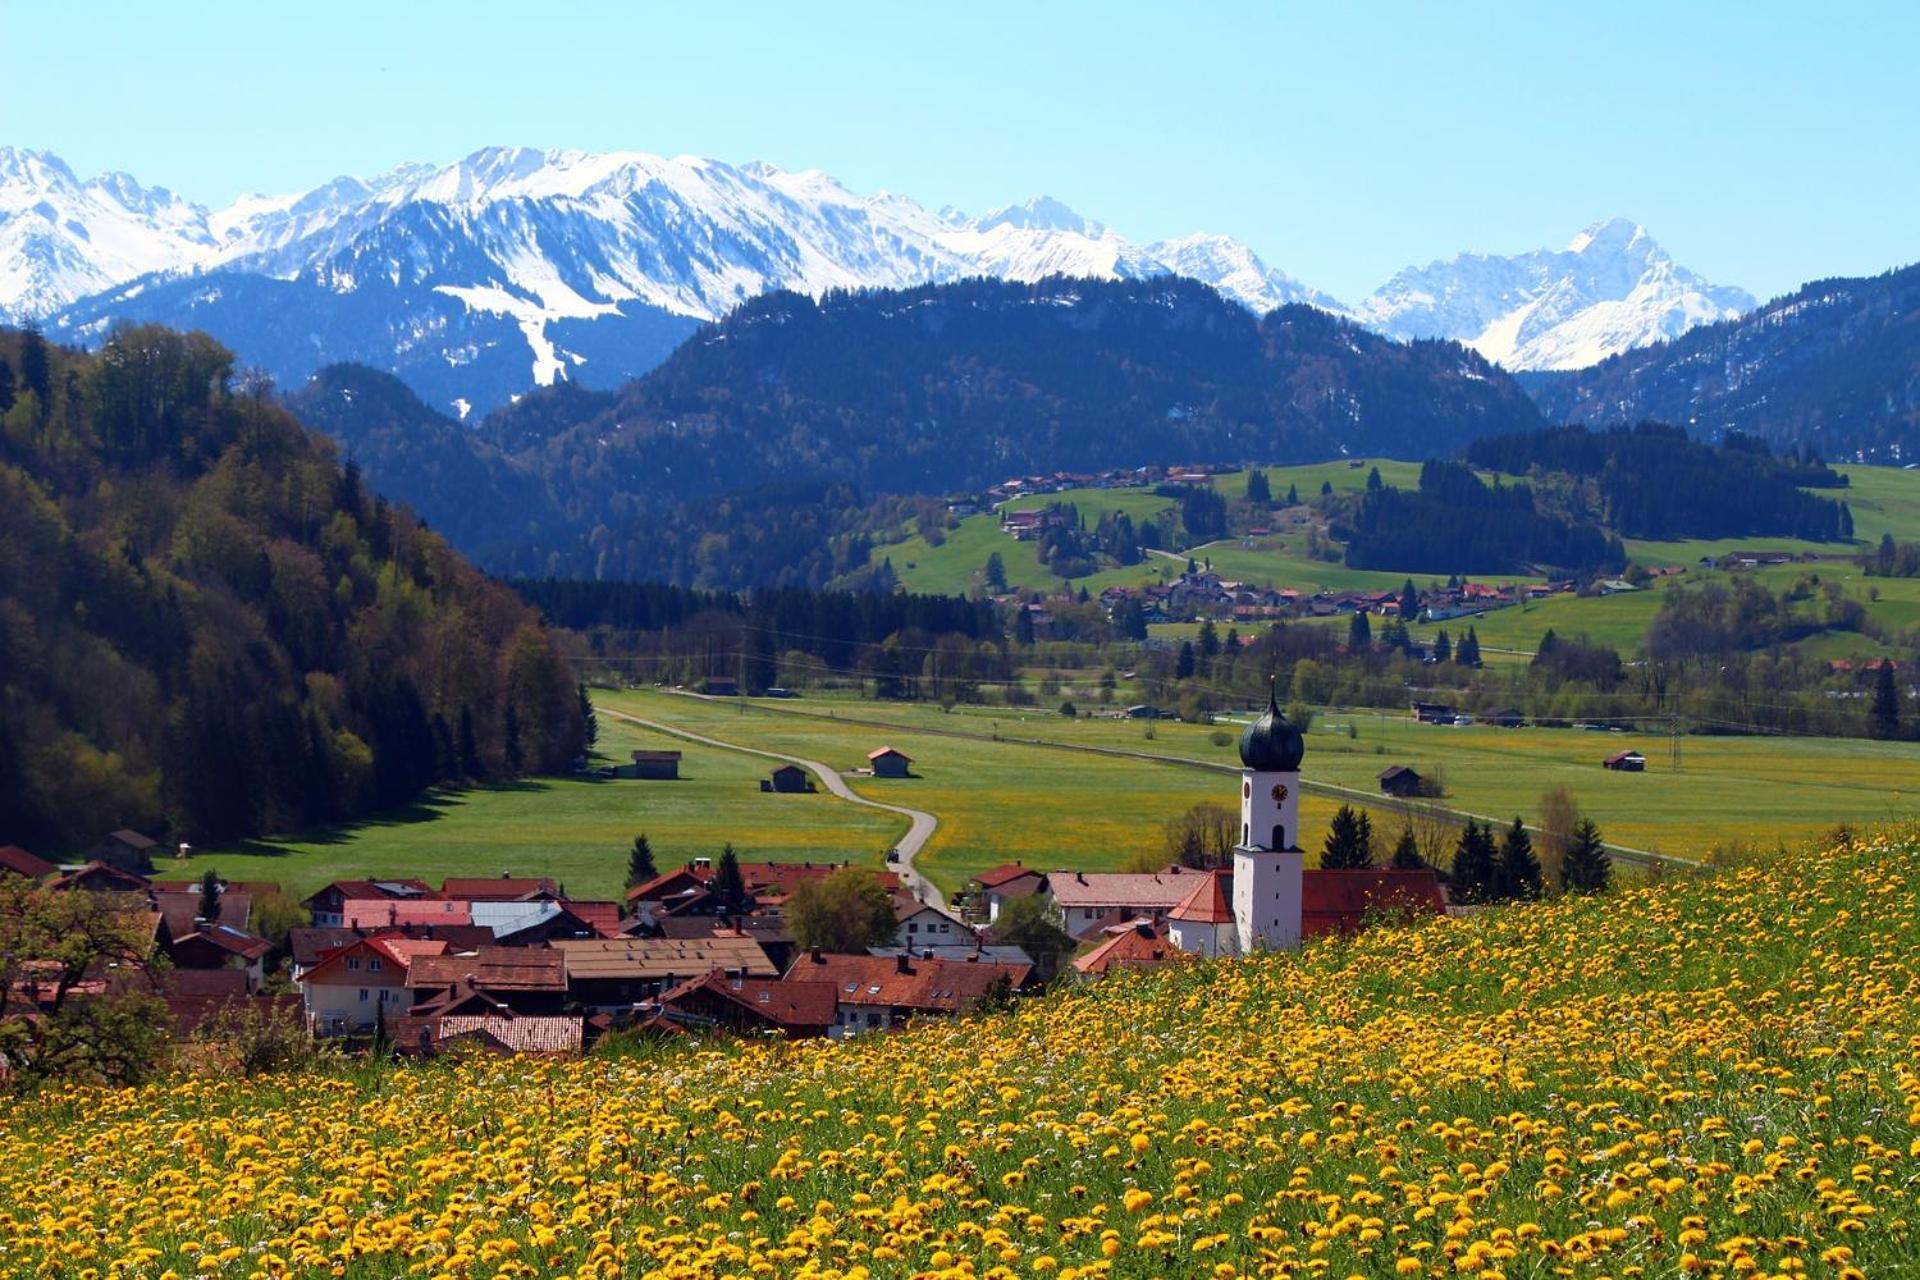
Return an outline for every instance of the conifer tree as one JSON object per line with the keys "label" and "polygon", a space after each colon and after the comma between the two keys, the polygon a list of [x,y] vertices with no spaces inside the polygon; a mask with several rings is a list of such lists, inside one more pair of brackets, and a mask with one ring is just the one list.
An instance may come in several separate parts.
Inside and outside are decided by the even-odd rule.
{"label": "conifer tree", "polygon": [[201,878],[199,898],[196,908],[196,917],[211,923],[218,921],[221,913],[222,886],[219,878],[215,871],[208,869]]}
{"label": "conifer tree", "polygon": [[1286,498],[1286,504],[1290,506],[1295,506],[1299,505],[1300,501],[1296,485],[1290,483],[1288,492]]}
{"label": "conifer tree", "polygon": [[1592,819],[1583,817],[1576,826],[1563,858],[1562,873],[1562,888],[1569,893],[1589,894],[1603,892],[1611,886],[1611,859],[1605,848],[1599,829]]}
{"label": "conifer tree", "polygon": [[1005,570],[1004,560],[1000,552],[994,550],[987,559],[983,574],[986,585],[994,592],[1005,592],[1008,585]]}
{"label": "conifer tree", "polygon": [[1436,661],[1442,663],[1452,661],[1452,651],[1448,632],[1444,629],[1440,629],[1436,636],[1433,653]]}
{"label": "conifer tree", "polygon": [[1319,865],[1324,869],[1361,869],[1372,866],[1370,842],[1370,822],[1363,813],[1357,813],[1350,805],[1343,805],[1336,811],[1325,840]]}
{"label": "conifer tree", "polygon": [[1891,661],[1884,660],[1878,665],[1870,712],[1871,728],[1874,738],[1897,739],[1900,731],[1900,701]]}
{"label": "conifer tree", "polygon": [[1195,674],[1196,666],[1195,651],[1192,642],[1183,640],[1176,659],[1175,678],[1181,680],[1189,679]]}
{"label": "conifer tree", "polygon": [[1480,650],[1475,629],[1471,626],[1459,643],[1454,659],[1457,665],[1465,667],[1478,668],[1481,664]]}
{"label": "conifer tree", "polygon": [[1542,895],[1542,875],[1540,863],[1533,849],[1531,839],[1520,817],[1516,817],[1505,833],[1500,850],[1497,871],[1497,892],[1501,898],[1535,900]]}
{"label": "conifer tree", "polygon": [[642,833],[635,836],[630,849],[626,878],[626,887],[630,889],[656,878],[658,873],[650,842],[646,834]]}
{"label": "conifer tree", "polygon": [[1401,832],[1393,851],[1390,864],[1394,869],[1405,870],[1419,870],[1427,865],[1419,850],[1418,844],[1412,825],[1408,823]]}
{"label": "conifer tree", "polygon": [[1370,492],[1377,492],[1384,487],[1382,478],[1376,465],[1370,469],[1365,488]]}
{"label": "conifer tree", "polygon": [[1257,468],[1249,472],[1247,484],[1246,497],[1249,502],[1264,505],[1271,505],[1271,492],[1269,480],[1265,471]]}
{"label": "conifer tree", "polygon": [[1400,615],[1403,620],[1410,623],[1418,620],[1420,609],[1420,597],[1410,578],[1404,583],[1400,598]]}
{"label": "conifer tree", "polygon": [[584,726],[584,741],[589,748],[597,743],[598,733],[597,714],[585,683],[581,681],[577,686],[577,693],[580,711]]}
{"label": "conifer tree", "polygon": [[1330,480],[1324,480],[1320,492],[1322,496],[1332,496],[1333,489]]}
{"label": "conifer tree", "polygon": [[711,887],[723,915],[736,916],[744,913],[747,905],[747,892],[737,855],[730,842],[724,846],[716,867]]}
{"label": "conifer tree", "polygon": [[1454,898],[1462,903],[1477,904],[1493,901],[1495,885],[1495,851],[1490,829],[1470,819],[1457,841],[1452,864],[1452,893]]}
{"label": "conifer tree", "polygon": [[1365,609],[1355,611],[1350,622],[1348,644],[1349,650],[1355,653],[1364,652],[1371,648],[1372,636],[1370,621]]}

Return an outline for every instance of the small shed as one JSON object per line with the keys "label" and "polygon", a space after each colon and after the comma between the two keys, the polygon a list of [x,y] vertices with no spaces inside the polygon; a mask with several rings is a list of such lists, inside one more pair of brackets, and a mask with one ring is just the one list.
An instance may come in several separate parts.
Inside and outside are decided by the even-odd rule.
{"label": "small shed", "polygon": [[1630,772],[1644,772],[1646,765],[1645,757],[1637,751],[1623,751],[1607,757],[1603,762],[1603,766],[1610,770]]}
{"label": "small shed", "polygon": [[635,750],[631,752],[632,764],[617,767],[616,774],[622,778],[653,780],[677,780],[682,752],[675,750]]}
{"label": "small shed", "polygon": [[803,793],[811,789],[810,782],[806,771],[795,764],[783,764],[773,769],[768,780],[763,783],[763,790],[786,794]]}
{"label": "small shed", "polygon": [[1513,708],[1503,708],[1483,714],[1481,718],[1483,723],[1498,727],[1517,728],[1524,726],[1525,716],[1520,710]]}
{"label": "small shed", "polygon": [[157,846],[155,841],[141,833],[122,828],[105,837],[90,854],[90,858],[104,863],[118,870],[144,875],[153,873],[152,850]]}
{"label": "small shed", "polygon": [[1418,772],[1409,766],[1395,765],[1381,772],[1378,776],[1380,789],[1383,794],[1399,797],[1414,797],[1420,795],[1424,780]]}
{"label": "small shed", "polygon": [[702,690],[707,696],[726,697],[739,696],[738,682],[734,679],[722,678],[708,678],[703,682]]}
{"label": "small shed", "polygon": [[870,753],[867,757],[873,776],[881,778],[905,778],[910,776],[911,757],[889,746],[884,746]]}

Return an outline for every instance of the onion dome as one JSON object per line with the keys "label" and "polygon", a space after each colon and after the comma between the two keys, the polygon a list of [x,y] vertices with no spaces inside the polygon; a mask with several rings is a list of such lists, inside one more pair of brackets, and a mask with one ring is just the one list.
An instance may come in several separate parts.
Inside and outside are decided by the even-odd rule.
{"label": "onion dome", "polygon": [[1304,754],[1304,742],[1302,732],[1286,720],[1270,687],[1269,707],[1245,729],[1240,739],[1239,752],[1244,767],[1262,772],[1292,772],[1298,770]]}

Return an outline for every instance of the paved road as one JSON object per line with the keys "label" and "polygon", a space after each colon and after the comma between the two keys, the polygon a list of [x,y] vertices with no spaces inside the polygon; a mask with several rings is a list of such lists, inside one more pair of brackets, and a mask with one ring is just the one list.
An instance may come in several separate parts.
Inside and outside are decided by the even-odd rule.
{"label": "paved road", "polygon": [[598,706],[597,713],[675,737],[719,748],[796,764],[816,775],[830,793],[851,803],[894,813],[910,819],[910,831],[895,845],[899,860],[888,867],[897,873],[903,885],[919,899],[945,909],[944,894],[914,867],[914,860],[937,828],[937,818],[930,813],[904,806],[872,800],[853,791],[837,771],[822,763],[786,754],[745,746],[698,734],[676,726],[643,718],[613,709]]}

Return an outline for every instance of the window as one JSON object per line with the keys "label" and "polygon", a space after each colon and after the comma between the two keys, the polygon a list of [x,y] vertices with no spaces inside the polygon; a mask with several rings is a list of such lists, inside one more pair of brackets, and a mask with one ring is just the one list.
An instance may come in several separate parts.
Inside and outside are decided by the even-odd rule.
{"label": "window", "polygon": [[919,931],[919,924],[911,922],[907,926],[907,930],[909,934],[917,934]]}
{"label": "window", "polygon": [[370,960],[368,964],[368,970],[375,972],[383,971],[383,961],[376,958]]}
{"label": "window", "polygon": [[363,988],[358,990],[358,1000],[363,1003],[368,1001],[369,997],[369,993],[368,989]]}
{"label": "window", "polygon": [[347,960],[347,968],[351,970],[358,970],[363,966],[359,957],[349,957]]}

